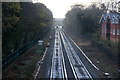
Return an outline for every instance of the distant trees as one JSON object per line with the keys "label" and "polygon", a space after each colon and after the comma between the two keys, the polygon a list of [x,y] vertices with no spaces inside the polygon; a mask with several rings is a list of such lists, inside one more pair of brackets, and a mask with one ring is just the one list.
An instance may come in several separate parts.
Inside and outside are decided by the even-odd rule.
{"label": "distant trees", "polygon": [[86,8],[82,5],[75,5],[71,7],[73,8],[69,11],[67,13],[65,17],[64,22],[65,29],[66,31],[74,34],[74,33],[76,34],[80,34],[82,35],[95,33],[98,29],[99,25],[98,24],[101,16],[104,12],[106,9],[105,5],[103,4],[102,4],[99,6],[98,7],[95,3],[90,6]]}
{"label": "distant trees", "polygon": [[49,31],[50,27],[51,25],[52,27],[52,21],[53,17],[52,12],[48,9],[47,9],[45,5],[40,3],[35,3],[35,4],[27,2],[20,2],[22,3],[17,2],[13,2],[9,3],[5,2],[6,3],[2,3],[2,24],[3,22],[2,27],[2,35],[3,39],[2,37],[3,42],[2,40],[3,48],[2,46],[3,52],[3,57],[6,56],[12,52],[13,52],[19,49],[29,42],[37,38],[42,36]]}

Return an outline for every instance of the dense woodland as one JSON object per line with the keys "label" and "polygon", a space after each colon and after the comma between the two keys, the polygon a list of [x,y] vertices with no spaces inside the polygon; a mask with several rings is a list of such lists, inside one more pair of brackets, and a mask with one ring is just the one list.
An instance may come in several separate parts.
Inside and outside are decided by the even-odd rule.
{"label": "dense woodland", "polygon": [[45,33],[49,32],[51,25],[52,27],[52,22],[53,16],[51,11],[47,8],[46,7],[44,4],[40,3],[20,2],[22,3],[18,2],[13,2],[9,3],[5,2],[3,3],[2,4],[2,45],[3,43],[2,48],[3,58],[8,55],[15,52],[16,51],[24,46],[31,41],[35,39],[41,38]]}
{"label": "dense woodland", "polygon": [[112,50],[114,51],[112,52],[118,53],[118,47],[120,46],[120,42],[116,43],[109,40],[103,41],[102,39],[101,41],[100,34],[101,24],[99,22],[102,15],[103,14],[107,12],[107,5],[103,4],[105,3],[100,4],[94,3],[92,4],[88,7],[87,8],[84,6],[80,4],[71,6],[71,10],[67,12],[67,13],[64,20],[64,28],[66,32],[73,35],[74,37],[74,35],[78,37],[80,37],[81,36],[91,40],[95,42],[94,44],[103,45],[108,48],[105,49],[111,48],[110,52]]}
{"label": "dense woodland", "polygon": [[79,4],[81,5],[75,5],[71,6],[71,10],[67,12],[67,13],[64,20],[64,26],[66,27],[64,27],[66,31],[72,33],[72,34],[85,35],[92,35],[92,34],[97,32],[98,34],[99,28],[99,21],[101,17],[102,14],[106,11],[106,7],[105,4],[102,4],[98,6],[99,5],[95,3],[93,4],[92,4],[88,7],[87,8],[83,5]]}

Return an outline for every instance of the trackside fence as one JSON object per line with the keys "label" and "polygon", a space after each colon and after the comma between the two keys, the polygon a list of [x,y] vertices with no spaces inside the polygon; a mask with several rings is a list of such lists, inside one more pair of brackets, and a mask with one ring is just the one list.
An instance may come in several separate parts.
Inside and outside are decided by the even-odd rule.
{"label": "trackside fence", "polygon": [[24,46],[18,50],[13,53],[12,53],[6,57],[2,60],[2,69],[4,70],[5,69],[19,57],[26,51],[30,48],[36,43],[38,43],[36,42],[40,39],[38,38],[36,39],[35,39],[29,42]]}

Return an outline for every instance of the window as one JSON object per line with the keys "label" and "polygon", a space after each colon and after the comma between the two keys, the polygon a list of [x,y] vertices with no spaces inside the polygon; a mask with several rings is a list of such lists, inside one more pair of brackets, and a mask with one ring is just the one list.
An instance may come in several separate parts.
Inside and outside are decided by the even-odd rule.
{"label": "window", "polygon": [[113,15],[112,20],[113,25],[115,23],[115,19]]}
{"label": "window", "polygon": [[115,29],[113,29],[113,35],[115,35]]}
{"label": "window", "polygon": [[118,17],[114,20],[116,25],[117,24],[119,23],[119,18]]}
{"label": "window", "polygon": [[117,30],[117,35],[119,35],[120,34],[120,30]]}
{"label": "window", "polygon": [[112,33],[112,28],[111,30],[111,35]]}

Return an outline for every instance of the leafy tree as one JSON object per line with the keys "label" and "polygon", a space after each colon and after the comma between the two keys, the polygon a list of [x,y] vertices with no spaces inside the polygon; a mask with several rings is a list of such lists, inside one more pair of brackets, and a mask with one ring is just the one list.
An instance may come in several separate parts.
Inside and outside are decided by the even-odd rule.
{"label": "leafy tree", "polygon": [[100,6],[98,6],[95,4],[90,5],[88,8],[86,8],[82,5],[81,4],[79,5],[72,6],[72,9],[69,11],[67,13],[65,17],[64,22],[65,30],[70,33],[72,33],[77,35],[77,34],[79,35],[92,34],[96,32],[97,31],[99,27],[98,24],[100,23],[98,23],[102,14],[105,12],[103,11],[107,9],[106,8],[102,3],[101,6],[102,6],[100,9]]}
{"label": "leafy tree", "polygon": [[22,3],[16,2],[5,3],[7,2],[3,3],[2,7],[2,11],[3,17],[2,16],[3,21],[3,25],[2,23],[3,29],[3,57],[7,56],[8,55],[12,52],[14,52],[19,49],[26,45],[27,44],[31,41],[35,39],[38,39],[45,35],[45,33],[46,33],[50,30],[50,26],[52,26],[52,21],[53,17],[52,13],[49,9],[48,10],[44,4],[38,3],[34,4],[30,2],[20,2]]}
{"label": "leafy tree", "polygon": [[[19,27],[16,26],[20,19],[20,17],[21,7],[19,3],[6,3],[8,2],[2,4],[2,24],[3,22],[2,27],[3,30],[2,31],[3,36],[2,34],[3,39],[2,37],[3,41],[2,40],[3,45],[3,52],[7,54],[3,54],[3,56],[6,55],[11,52],[11,50],[15,49],[16,47],[15,48],[16,45],[19,41],[19,39],[15,38],[18,37],[19,37],[19,33],[17,32],[17,28]],[[16,37],[15,36],[15,35],[18,35]]]}

